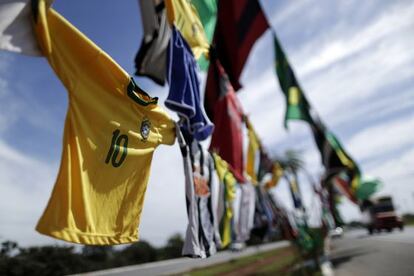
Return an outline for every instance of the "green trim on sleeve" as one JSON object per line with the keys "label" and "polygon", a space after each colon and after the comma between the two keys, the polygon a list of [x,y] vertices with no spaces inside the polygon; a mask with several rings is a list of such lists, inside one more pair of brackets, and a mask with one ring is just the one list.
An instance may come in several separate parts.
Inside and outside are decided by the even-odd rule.
{"label": "green trim on sleeve", "polygon": [[151,104],[157,104],[158,102],[158,97],[152,97],[150,96],[139,87],[137,85],[132,77],[131,78],[127,88],[127,95],[133,100],[137,103],[144,106],[147,106]]}

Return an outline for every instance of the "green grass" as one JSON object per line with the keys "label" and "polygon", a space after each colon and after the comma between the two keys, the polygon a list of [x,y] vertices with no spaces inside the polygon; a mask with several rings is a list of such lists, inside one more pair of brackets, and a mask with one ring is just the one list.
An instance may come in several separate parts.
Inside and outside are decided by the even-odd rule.
{"label": "green grass", "polygon": [[410,221],[405,222],[405,226],[414,226],[414,220]]}
{"label": "green grass", "polygon": [[271,264],[264,266],[259,270],[255,273],[258,275],[282,275],[283,271],[290,267],[294,264],[300,261],[300,259],[298,255],[294,254],[290,254],[286,256],[283,256],[279,259]]}
{"label": "green grass", "polygon": [[414,225],[414,215],[412,214],[407,214],[403,216],[403,220],[405,225],[410,226]]}
{"label": "green grass", "polygon": [[282,251],[289,251],[289,254],[280,256],[282,257],[277,261],[265,266],[260,268],[260,273],[257,275],[275,275],[275,272],[282,270],[297,260],[298,260],[298,256],[296,252],[290,247],[278,249],[258,254],[231,260],[225,263],[199,269],[194,270],[183,274],[183,275],[196,276],[206,275],[208,276],[212,275],[216,275],[233,271],[252,265],[259,261],[282,253]]}

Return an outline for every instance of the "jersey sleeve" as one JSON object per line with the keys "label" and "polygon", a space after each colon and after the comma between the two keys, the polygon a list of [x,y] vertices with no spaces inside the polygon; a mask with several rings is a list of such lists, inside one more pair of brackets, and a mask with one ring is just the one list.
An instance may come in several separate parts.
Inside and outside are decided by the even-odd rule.
{"label": "jersey sleeve", "polygon": [[77,89],[70,89],[75,88],[78,80],[90,78],[102,80],[106,86],[121,82],[127,85],[129,82],[129,75],[107,54],[75,27],[52,8],[48,4],[46,0],[33,0],[33,7],[34,29],[38,42],[43,54],[48,60],[56,74],[68,89],[69,93],[75,93]]}
{"label": "jersey sleeve", "polygon": [[176,136],[176,125],[175,123],[164,110],[162,113],[164,113],[162,117],[158,122],[157,130],[159,135],[159,143],[161,144],[170,145],[174,144]]}

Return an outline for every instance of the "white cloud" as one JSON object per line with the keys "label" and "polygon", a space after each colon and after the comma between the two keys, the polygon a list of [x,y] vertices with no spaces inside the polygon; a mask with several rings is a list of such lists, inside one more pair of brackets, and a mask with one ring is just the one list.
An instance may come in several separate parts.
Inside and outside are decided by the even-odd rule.
{"label": "white cloud", "polygon": [[412,213],[414,209],[414,184],[413,186],[414,172],[413,168],[414,160],[414,147],[412,146],[407,148],[399,154],[380,162],[372,162],[366,169],[367,174],[378,177],[383,181],[383,188],[377,195],[392,195],[400,213],[410,212]]}
{"label": "white cloud", "polygon": [[[401,4],[393,6],[391,9],[384,10],[374,19],[372,23],[363,27],[357,26],[352,34],[348,28],[347,33],[343,33],[344,25],[338,24],[333,27],[327,35],[330,39],[323,42],[321,48],[315,53],[315,49],[312,44],[306,46],[295,56],[297,60],[305,61],[305,64],[299,69],[303,75],[316,71],[334,64],[340,60],[351,56],[365,49],[374,47],[385,38],[396,36],[396,31],[401,32],[407,32],[412,28],[413,24],[412,18],[414,17],[414,4]],[[410,36],[400,38],[410,40]],[[392,60],[393,66],[396,60]]]}
{"label": "white cloud", "polygon": [[[407,149],[413,146],[414,134],[412,130],[414,114],[408,110],[414,106],[414,95],[412,89],[414,73],[414,38],[411,31],[414,26],[414,4],[405,2],[396,2],[386,8],[372,2],[347,1],[347,3],[333,4],[332,10],[327,8],[335,17],[330,19],[330,25],[325,24],[314,36],[309,36],[307,32],[324,20],[325,13],[318,20],[321,5],[313,5],[305,1],[300,4],[283,5],[273,16],[269,16],[269,6],[274,5],[264,1],[265,9],[282,42],[288,57],[309,100],[355,159],[368,174],[372,174],[370,166],[374,160],[394,160],[388,164],[387,171],[394,171],[393,178],[404,179],[413,173],[413,169],[402,165],[398,166],[392,156],[400,149]],[[255,128],[265,144],[273,152],[282,152],[289,148],[309,148],[304,154],[307,165],[311,167],[310,171],[316,176],[320,174],[319,156],[305,123],[289,123],[289,133],[282,126],[285,107],[285,102],[275,77],[272,58],[274,54],[269,50],[273,45],[267,34],[255,47],[243,74],[244,89],[238,95],[246,111],[250,114]],[[352,203],[346,201],[341,209],[349,219],[358,218],[358,208],[351,207]],[[291,200],[286,194],[280,190],[282,200]],[[384,177],[376,169],[377,177]],[[354,14],[356,5],[359,13]],[[311,10],[310,15],[303,10]],[[338,7],[343,4],[349,5],[345,7]],[[308,23],[307,29],[303,23]],[[404,191],[406,185],[401,185]],[[385,189],[388,193],[393,190]],[[280,149],[273,149],[275,145]]]}
{"label": "white cloud", "polygon": [[183,234],[187,225],[187,218],[184,187],[185,186],[184,173],[181,155],[177,143],[172,146],[160,146],[155,151],[151,169],[151,173],[145,198],[140,227],[140,235],[141,239],[149,240],[155,245],[160,246],[164,245],[166,241],[172,234],[177,232]]}
{"label": "white cloud", "polygon": [[383,156],[389,156],[393,153],[402,148],[414,148],[414,133],[413,129],[414,123],[414,116],[406,116],[393,120],[375,125],[364,129],[360,132],[353,136],[351,140],[347,144],[351,152],[359,159],[367,159],[369,158],[374,159]]}
{"label": "white cloud", "polygon": [[16,240],[21,244],[26,245],[41,242],[51,242],[51,239],[39,239],[40,235],[35,232],[34,228],[48,200],[55,177],[56,164],[51,166],[47,164],[40,162],[17,151],[0,140],[0,166],[1,170],[0,179],[0,193],[2,196],[0,203],[0,238]]}

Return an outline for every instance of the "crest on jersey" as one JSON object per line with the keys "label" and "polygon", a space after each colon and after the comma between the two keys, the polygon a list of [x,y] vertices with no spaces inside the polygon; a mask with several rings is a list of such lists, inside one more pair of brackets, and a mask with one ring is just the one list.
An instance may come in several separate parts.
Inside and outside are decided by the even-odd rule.
{"label": "crest on jersey", "polygon": [[148,138],[150,133],[151,125],[150,121],[146,118],[145,117],[141,124],[140,131],[142,139],[142,141],[146,142]]}

